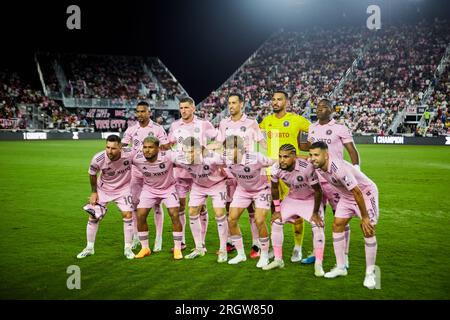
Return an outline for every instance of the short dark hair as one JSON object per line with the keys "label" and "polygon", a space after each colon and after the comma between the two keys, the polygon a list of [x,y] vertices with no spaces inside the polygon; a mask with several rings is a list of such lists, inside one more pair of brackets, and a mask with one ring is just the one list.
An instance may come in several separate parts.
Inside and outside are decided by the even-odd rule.
{"label": "short dark hair", "polygon": [[318,142],[315,142],[311,145],[309,149],[311,150],[312,149],[320,148],[322,150],[328,150],[328,146],[325,142],[321,141],[316,141]]}
{"label": "short dark hair", "polygon": [[148,143],[154,143],[158,148],[160,144],[160,140],[157,137],[153,136],[148,136],[143,140],[143,144]]}
{"label": "short dark hair", "polygon": [[292,153],[296,154],[297,152],[297,151],[294,145],[290,144],[284,144],[280,147],[279,151],[290,151]]}
{"label": "short dark hair", "polygon": [[121,140],[119,136],[114,134],[109,135],[106,139],[107,142],[116,142],[120,144],[121,142]]}
{"label": "short dark hair", "polygon": [[149,104],[145,101],[142,100],[138,102],[137,105],[138,106],[144,106],[148,108],[149,108]]}
{"label": "short dark hair", "polygon": [[332,110],[333,110],[333,105],[332,101],[326,98],[324,98],[320,100],[318,104],[323,102],[324,103],[325,103],[328,108]]}
{"label": "short dark hair", "polygon": [[284,95],[286,99],[289,99],[289,95],[286,91],[281,89],[278,89],[274,91],[272,95],[272,96],[276,93],[280,93]]}
{"label": "short dark hair", "polygon": [[231,93],[228,96],[227,101],[230,97],[234,96],[238,97],[238,99],[240,102],[244,102],[244,98],[242,94],[235,92]]}
{"label": "short dark hair", "polygon": [[188,96],[184,96],[186,97],[182,97],[179,101],[180,105],[182,103],[189,103],[195,106],[195,102],[194,102],[193,98],[192,98]]}

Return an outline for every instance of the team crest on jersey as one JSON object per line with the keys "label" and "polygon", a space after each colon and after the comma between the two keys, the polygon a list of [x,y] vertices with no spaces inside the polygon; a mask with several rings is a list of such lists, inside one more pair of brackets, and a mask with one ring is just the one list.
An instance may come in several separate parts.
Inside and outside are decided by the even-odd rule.
{"label": "team crest on jersey", "polygon": [[314,134],[316,132],[312,131],[311,134]]}
{"label": "team crest on jersey", "polygon": [[164,169],[165,168],[165,164],[163,163],[162,163],[159,165],[160,169]]}
{"label": "team crest on jersey", "polygon": [[204,165],[203,169],[205,170],[209,170],[209,165]]}
{"label": "team crest on jersey", "polygon": [[200,132],[200,128],[196,127],[194,130],[195,133],[199,133]]}
{"label": "team crest on jersey", "polygon": [[327,130],[326,133],[326,135],[331,135],[332,134],[332,130]]}
{"label": "team crest on jersey", "polygon": [[243,133],[244,132],[246,131],[246,127],[245,126],[241,126],[240,129]]}
{"label": "team crest on jersey", "polygon": [[298,182],[302,182],[303,181],[303,177],[301,176],[297,176],[297,180]]}
{"label": "team crest on jersey", "polygon": [[244,167],[244,172],[248,173],[249,171],[250,173],[250,168],[248,167]]}
{"label": "team crest on jersey", "polygon": [[333,183],[335,183],[336,185],[337,181],[333,176],[332,179],[331,179]]}
{"label": "team crest on jersey", "polygon": [[284,127],[288,127],[290,125],[289,121],[284,121],[283,124]]}
{"label": "team crest on jersey", "polygon": [[126,166],[129,165],[129,161],[127,160],[125,160],[123,164]]}

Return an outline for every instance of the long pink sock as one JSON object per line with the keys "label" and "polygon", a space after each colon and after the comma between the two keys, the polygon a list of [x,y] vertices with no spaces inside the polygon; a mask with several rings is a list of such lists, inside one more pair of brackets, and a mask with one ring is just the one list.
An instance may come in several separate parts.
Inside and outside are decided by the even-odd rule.
{"label": "long pink sock", "polygon": [[133,235],[138,235],[137,220],[138,220],[137,215],[137,211],[133,211],[132,213]]}
{"label": "long pink sock", "polygon": [[133,232],[133,222],[131,218],[129,219],[123,219],[123,225],[124,237],[124,241],[125,247],[131,246],[132,242]]}
{"label": "long pink sock", "polygon": [[351,232],[350,228],[350,225],[347,224],[345,228],[345,255],[349,256],[348,255],[349,253],[350,237]]}
{"label": "long pink sock", "polygon": [[265,237],[263,238],[259,238],[259,240],[261,251],[261,256],[268,257],[269,247],[269,237]]}
{"label": "long pink sock", "polygon": [[203,244],[201,236],[201,227],[199,215],[195,215],[197,216],[191,216],[189,217],[190,221],[190,226],[191,232],[193,236],[196,248],[199,249],[203,248]]}
{"label": "long pink sock", "polygon": [[377,243],[376,236],[374,236],[369,238],[365,238],[365,246],[366,266],[366,273],[373,273],[375,265],[377,250]]}
{"label": "long pink sock", "polygon": [[216,217],[216,221],[219,235],[220,245],[220,251],[226,251],[226,246],[228,235],[228,227],[227,216],[225,215],[221,217]]}
{"label": "long pink sock", "polygon": [[88,220],[87,227],[87,242],[93,243],[95,242],[96,234],[98,230],[98,220]]}
{"label": "long pink sock", "polygon": [[164,219],[164,212],[162,206],[163,205],[156,205],[154,208],[154,216],[156,228],[156,238],[162,238],[163,227]]}
{"label": "long pink sock", "polygon": [[344,232],[338,233],[333,232],[333,243],[336,259],[336,263],[338,268],[344,268],[345,266],[345,236]]}
{"label": "long pink sock", "polygon": [[180,212],[182,213],[179,213],[179,217],[181,222],[182,228],[182,242],[185,243],[185,229],[186,221],[186,217],[184,212]]}
{"label": "long pink sock", "polygon": [[254,213],[249,213],[249,221],[251,229],[252,239],[252,245],[260,245],[258,244],[259,234],[258,229],[256,225]]}
{"label": "long pink sock", "polygon": [[239,255],[240,254],[245,254],[244,250],[243,241],[242,235],[235,235],[231,236],[232,243],[235,247]]}
{"label": "long pink sock", "polygon": [[174,248],[180,250],[181,248],[181,244],[183,235],[182,232],[172,232],[174,241]]}
{"label": "long pink sock", "polygon": [[208,227],[209,217],[207,210],[204,211],[200,213],[201,231],[201,237],[203,245],[205,243],[205,239]]}
{"label": "long pink sock", "polygon": [[141,248],[147,248],[148,250],[149,246],[148,235],[148,231],[139,231],[138,233],[140,242],[141,244]]}
{"label": "long pink sock", "polygon": [[316,262],[316,264],[322,264],[325,244],[325,240],[324,229],[315,225],[312,226],[313,238],[313,244]]}
{"label": "long pink sock", "polygon": [[284,239],[283,226],[283,225],[279,220],[275,220],[272,224],[271,236],[272,242],[272,246],[274,251],[274,255],[276,260],[282,260],[282,248]]}

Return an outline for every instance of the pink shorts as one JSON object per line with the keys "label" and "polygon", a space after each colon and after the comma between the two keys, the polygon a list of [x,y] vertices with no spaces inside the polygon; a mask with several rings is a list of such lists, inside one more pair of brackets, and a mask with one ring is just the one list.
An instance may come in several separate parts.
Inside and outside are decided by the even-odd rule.
{"label": "pink shorts", "polygon": [[[378,194],[378,190],[375,188],[370,188],[360,192],[362,192],[366,208],[372,225],[376,225],[379,218]],[[362,218],[359,208],[355,200],[341,197],[337,205],[335,217],[340,218],[351,218],[355,216]]]}
{"label": "pink shorts", "polygon": [[207,188],[198,186],[194,183],[191,190],[189,202],[189,207],[197,207],[206,204],[206,200],[209,195],[212,199],[213,207],[216,208],[225,208],[227,197],[227,188],[225,180],[224,180],[211,187]]}
{"label": "pink shorts", "polygon": [[132,197],[129,189],[128,188],[121,191],[113,192],[107,192],[100,189],[97,190],[98,198],[98,203],[105,206],[110,202],[115,202],[119,209],[123,212],[133,212],[134,208],[132,201]]}
{"label": "pink shorts", "polygon": [[[281,215],[283,223],[289,222],[293,222],[300,217],[309,222],[311,222],[311,218],[313,213],[314,207],[314,198],[304,200],[296,199],[287,196],[281,203]],[[319,215],[324,221],[323,209],[320,205],[319,211]]]}
{"label": "pink shorts", "polygon": [[143,190],[142,190],[137,208],[152,208],[156,205],[163,204],[168,208],[180,207],[178,195],[176,191],[175,186],[173,186],[166,191],[163,195],[154,193],[150,190],[144,186]]}
{"label": "pink shorts", "polygon": [[230,207],[241,208],[246,208],[253,202],[255,203],[255,207],[261,209],[270,210],[271,206],[271,190],[268,186],[267,188],[257,192],[248,192],[243,189],[238,185],[234,194],[233,200]]}
{"label": "pink shorts", "polygon": [[327,201],[335,212],[336,208],[336,207],[340,197],[338,192],[328,181],[324,180],[325,181],[320,181],[320,185],[323,191],[323,197],[322,204],[325,205],[327,204]]}
{"label": "pink shorts", "polygon": [[177,178],[176,181],[175,187],[178,194],[180,198],[186,198],[188,193],[191,191],[193,180],[188,178]]}
{"label": "pink shorts", "polygon": [[237,186],[237,182],[236,179],[232,178],[228,178],[227,180],[226,178],[227,192],[227,197],[226,201],[227,203],[231,203],[233,201],[233,197],[236,191]]}

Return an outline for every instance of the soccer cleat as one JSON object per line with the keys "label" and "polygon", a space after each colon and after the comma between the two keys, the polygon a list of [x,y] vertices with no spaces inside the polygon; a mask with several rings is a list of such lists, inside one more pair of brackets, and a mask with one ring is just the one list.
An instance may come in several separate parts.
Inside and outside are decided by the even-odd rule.
{"label": "soccer cleat", "polygon": [[136,256],[135,254],[135,259],[140,259],[150,255],[151,254],[151,250],[148,248],[142,248]]}
{"label": "soccer cleat", "polygon": [[349,269],[349,260],[348,255],[345,255],[345,265],[346,269]]}
{"label": "soccer cleat", "polygon": [[254,245],[253,245],[251,249],[250,255],[249,255],[251,259],[255,259],[259,257],[260,255],[260,250],[258,246]]}
{"label": "soccer cleat", "polygon": [[200,256],[204,256],[205,255],[205,251],[202,249],[198,249],[196,248],[192,250],[192,252],[184,257],[186,259],[194,259]]}
{"label": "soccer cleat", "polygon": [[[182,243],[181,245],[181,249],[183,252],[186,248],[187,247],[185,243]],[[173,246],[171,249],[171,252],[175,251],[174,250]]]}
{"label": "soccer cleat", "polygon": [[78,259],[82,259],[91,255],[94,255],[95,253],[94,249],[85,248],[82,252],[80,252],[77,256]]}
{"label": "soccer cleat", "polygon": [[310,253],[307,258],[305,258],[301,260],[301,264],[311,264],[315,263],[315,255],[312,253]]}
{"label": "soccer cleat", "polygon": [[295,263],[296,262],[300,262],[302,259],[302,251],[300,246],[300,248],[296,247],[294,247],[291,258],[291,262]]}
{"label": "soccer cleat", "polygon": [[228,255],[227,257],[227,252],[225,251],[219,251],[217,261],[218,263],[222,263],[227,261]]}
{"label": "soccer cleat", "polygon": [[162,249],[162,239],[160,238],[156,238],[155,241],[154,245],[153,252],[160,252]]}
{"label": "soccer cleat", "polygon": [[283,260],[273,260],[272,262],[262,267],[262,270],[270,270],[278,268],[284,268],[285,265]]}
{"label": "soccer cleat", "polygon": [[135,258],[135,255],[131,249],[132,248],[127,248],[124,250],[124,254],[127,259],[131,259],[130,260]]}
{"label": "soccer cleat", "polygon": [[314,275],[317,277],[323,277],[325,273],[321,264],[317,264],[314,266],[315,270]]}
{"label": "soccer cleat", "polygon": [[130,247],[134,250],[137,249],[140,244],[140,241],[138,235],[133,235],[132,246]]}
{"label": "soccer cleat", "polygon": [[181,249],[175,249],[173,252],[173,256],[175,260],[178,260],[183,259],[183,255],[182,254]]}
{"label": "soccer cleat", "polygon": [[376,286],[376,277],[375,273],[366,273],[365,278],[363,284],[366,288],[370,289],[374,289]]}
{"label": "soccer cleat", "polygon": [[324,274],[324,277],[327,278],[335,278],[339,276],[347,276],[347,270],[345,267],[341,268],[335,266],[332,270]]}
{"label": "soccer cleat", "polygon": [[226,251],[229,253],[234,251],[235,250],[236,250],[234,245],[230,243],[227,243],[226,247]]}
{"label": "soccer cleat", "polygon": [[269,258],[261,257],[260,258],[256,266],[258,268],[262,268],[268,265],[269,263]]}
{"label": "soccer cleat", "polygon": [[232,259],[228,261],[228,264],[232,265],[237,264],[241,262],[243,262],[247,260],[246,256],[244,255],[239,254],[237,255]]}

